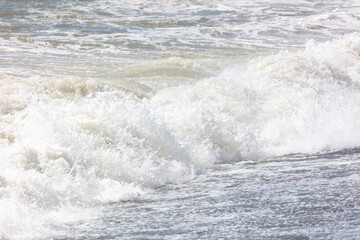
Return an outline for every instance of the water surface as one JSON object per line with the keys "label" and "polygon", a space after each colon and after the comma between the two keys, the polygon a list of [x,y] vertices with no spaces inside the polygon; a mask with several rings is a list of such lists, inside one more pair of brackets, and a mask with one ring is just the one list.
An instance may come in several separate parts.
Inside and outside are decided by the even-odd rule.
{"label": "water surface", "polygon": [[360,116],[360,4],[356,1],[221,1],[189,1],[101,0],[83,1],[65,0],[13,1],[1,0],[0,5],[0,234],[2,239],[293,239],[356,239],[359,234],[359,198],[358,183]]}

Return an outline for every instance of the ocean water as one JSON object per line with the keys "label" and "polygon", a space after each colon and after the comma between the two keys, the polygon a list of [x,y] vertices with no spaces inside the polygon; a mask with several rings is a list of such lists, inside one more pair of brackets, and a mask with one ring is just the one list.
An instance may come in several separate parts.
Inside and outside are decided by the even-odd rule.
{"label": "ocean water", "polygon": [[294,1],[272,0],[253,1],[233,0],[170,0],[166,1],[126,0],[0,0],[0,239],[337,239],[359,239],[360,232],[360,2],[355,0]]}

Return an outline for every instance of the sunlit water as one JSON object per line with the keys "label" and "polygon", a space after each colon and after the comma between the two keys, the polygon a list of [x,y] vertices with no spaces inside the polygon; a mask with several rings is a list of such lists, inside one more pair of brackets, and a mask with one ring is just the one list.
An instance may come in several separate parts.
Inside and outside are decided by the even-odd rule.
{"label": "sunlit water", "polygon": [[280,239],[357,239],[360,234],[359,199],[360,125],[360,4],[356,1],[146,1],[142,0],[100,1],[20,1],[1,0],[0,8],[0,239]]}

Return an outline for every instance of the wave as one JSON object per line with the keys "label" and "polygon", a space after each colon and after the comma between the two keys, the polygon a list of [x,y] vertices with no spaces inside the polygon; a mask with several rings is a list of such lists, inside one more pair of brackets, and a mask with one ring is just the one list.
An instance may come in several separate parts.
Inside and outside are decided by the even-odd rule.
{"label": "wave", "polygon": [[[63,210],[99,203],[117,202],[146,196],[149,189],[171,183],[175,183],[205,171],[216,163],[252,160],[295,153],[309,153],[355,147],[360,146],[360,60],[360,33],[353,33],[334,40],[322,43],[308,42],[302,51],[283,51],[273,55],[253,59],[248,63],[229,66],[213,77],[202,76],[196,71],[195,80],[158,89],[150,94],[148,87],[142,87],[129,80],[122,82],[100,82],[87,79],[34,77],[27,79],[2,79],[0,105],[0,209],[3,217],[0,222],[0,234],[5,238],[35,238],[40,235],[47,236],[43,229],[44,223],[60,221],[54,214],[61,212],[71,221],[82,216],[75,217],[76,211]],[[163,78],[168,79],[181,70],[181,59],[169,60],[175,66]],[[152,63],[143,70],[152,77],[156,73],[149,70]],[[186,64],[184,70],[194,66]],[[180,77],[188,76],[181,72]]]}

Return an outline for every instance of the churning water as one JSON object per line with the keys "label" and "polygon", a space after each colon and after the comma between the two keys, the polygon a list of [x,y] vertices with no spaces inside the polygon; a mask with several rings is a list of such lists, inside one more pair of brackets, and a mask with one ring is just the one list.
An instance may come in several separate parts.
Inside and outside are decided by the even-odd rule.
{"label": "churning water", "polygon": [[124,0],[36,0],[0,0],[0,239],[328,239],[357,239],[360,234],[360,3],[354,0],[342,1],[312,1],[172,0],[168,1]]}

